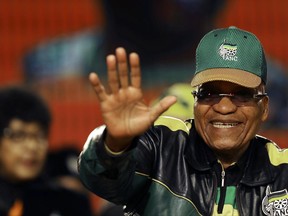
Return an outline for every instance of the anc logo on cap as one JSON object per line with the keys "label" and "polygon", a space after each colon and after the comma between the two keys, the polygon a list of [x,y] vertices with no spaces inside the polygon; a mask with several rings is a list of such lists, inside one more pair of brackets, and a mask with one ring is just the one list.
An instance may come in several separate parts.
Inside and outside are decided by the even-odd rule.
{"label": "anc logo on cap", "polygon": [[238,59],[237,55],[236,57],[237,51],[237,45],[230,44],[224,43],[219,47],[219,52],[220,56],[224,59],[223,60],[233,61],[237,61]]}
{"label": "anc logo on cap", "polygon": [[267,185],[266,191],[266,195],[262,201],[262,210],[266,216],[283,216],[288,215],[288,193],[286,189],[280,190],[281,191],[271,192],[269,185],[268,187]]}

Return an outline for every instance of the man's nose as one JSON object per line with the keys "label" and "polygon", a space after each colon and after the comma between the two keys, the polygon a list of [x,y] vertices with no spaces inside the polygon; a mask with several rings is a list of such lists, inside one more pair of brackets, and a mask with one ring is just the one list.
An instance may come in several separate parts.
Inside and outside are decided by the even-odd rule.
{"label": "man's nose", "polygon": [[217,103],[213,105],[213,109],[217,112],[223,114],[227,114],[236,112],[237,108],[238,108],[232,101],[230,97],[224,96],[225,97],[221,97],[221,98],[218,103]]}

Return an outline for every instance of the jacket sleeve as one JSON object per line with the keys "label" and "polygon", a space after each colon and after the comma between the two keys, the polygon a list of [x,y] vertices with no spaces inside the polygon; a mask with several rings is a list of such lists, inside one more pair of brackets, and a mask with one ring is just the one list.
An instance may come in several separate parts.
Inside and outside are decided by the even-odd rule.
{"label": "jacket sleeve", "polygon": [[105,126],[103,125],[91,132],[78,159],[78,168],[81,180],[88,189],[97,195],[111,202],[118,204],[125,204],[135,191],[138,191],[137,187],[142,184],[133,185],[133,181],[137,163],[134,154],[137,149],[133,147],[121,154],[116,156],[108,153],[104,146]]}

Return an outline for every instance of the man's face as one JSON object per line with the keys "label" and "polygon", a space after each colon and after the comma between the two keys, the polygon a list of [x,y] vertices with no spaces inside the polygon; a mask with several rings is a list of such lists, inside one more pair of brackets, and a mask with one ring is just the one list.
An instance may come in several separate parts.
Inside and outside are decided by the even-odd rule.
{"label": "man's face", "polygon": [[[250,141],[256,134],[262,122],[266,120],[268,115],[268,96],[257,99],[252,99],[249,95],[257,94],[256,90],[243,87],[229,82],[221,81],[214,81],[202,85],[199,89],[199,91],[205,93],[202,95],[212,94],[216,96],[206,100],[204,98],[195,100],[194,111],[196,129],[208,146],[216,152],[224,152],[231,153],[241,151],[241,152],[245,151],[248,146]],[[245,97],[234,97],[226,96],[217,97],[218,94],[235,94]],[[248,100],[241,100],[247,96]]]}
{"label": "man's face", "polygon": [[38,176],[42,170],[44,164],[46,159],[47,147],[48,149],[47,138],[43,132],[38,124],[33,122],[30,123],[24,122],[18,119],[13,119],[10,123],[8,127],[4,131],[1,139],[0,148],[0,174],[4,177],[10,180],[15,182],[19,182],[23,181],[30,180]]}

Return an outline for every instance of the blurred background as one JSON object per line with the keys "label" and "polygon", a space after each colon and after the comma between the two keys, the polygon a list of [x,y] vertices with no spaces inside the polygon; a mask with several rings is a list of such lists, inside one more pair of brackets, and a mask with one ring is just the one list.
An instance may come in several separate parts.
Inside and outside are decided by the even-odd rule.
{"label": "blurred background", "polygon": [[189,83],[193,75],[195,49],[201,37],[209,30],[220,27],[235,26],[255,33],[262,43],[267,54],[269,75],[268,91],[271,101],[270,118],[260,133],[276,142],[282,147],[288,147],[286,136],[288,131],[288,40],[288,14],[286,10],[288,4],[287,0],[270,1],[266,0],[236,0],[232,1],[218,0],[109,0],[28,0],[24,1],[16,0],[0,1],[0,85],[23,84],[35,89],[47,100],[52,110],[53,120],[50,142],[50,150],[56,150],[71,145],[80,150],[89,132],[102,123],[97,100],[88,82],[88,73],[96,70],[105,80],[105,56],[114,51],[116,47],[123,46],[129,51],[139,51],[142,65],[143,81],[147,103],[162,95],[165,90],[174,83]]}

